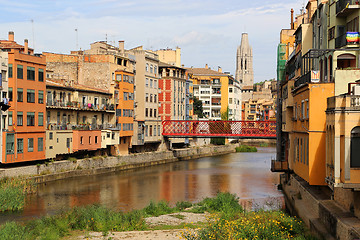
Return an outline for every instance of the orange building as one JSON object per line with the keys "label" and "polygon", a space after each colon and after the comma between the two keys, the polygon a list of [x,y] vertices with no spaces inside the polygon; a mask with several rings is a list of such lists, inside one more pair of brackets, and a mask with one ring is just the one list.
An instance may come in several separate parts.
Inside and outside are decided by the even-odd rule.
{"label": "orange building", "polygon": [[46,108],[44,101],[44,94],[46,87],[45,81],[46,67],[46,57],[40,54],[34,54],[33,49],[29,48],[27,39],[22,46],[18,44],[14,41],[14,32],[9,32],[9,40],[0,40],[0,49],[4,51],[8,52],[8,72],[9,102],[11,106],[8,112],[8,132],[3,135],[4,148],[3,151],[3,163],[10,163],[45,159],[45,132],[44,115]]}
{"label": "orange building", "polygon": [[134,113],[134,73],[121,70],[115,71],[116,79],[115,88],[115,92],[114,96],[116,105],[116,124],[118,129],[120,130],[119,135],[120,135],[119,148],[120,153],[124,154],[128,154],[128,149],[131,145],[133,133]]}

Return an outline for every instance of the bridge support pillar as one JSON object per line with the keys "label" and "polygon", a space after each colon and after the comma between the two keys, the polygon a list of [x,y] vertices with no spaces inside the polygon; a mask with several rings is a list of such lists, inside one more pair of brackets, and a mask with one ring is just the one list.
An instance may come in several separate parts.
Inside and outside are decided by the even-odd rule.
{"label": "bridge support pillar", "polygon": [[172,144],[168,137],[164,136],[163,138],[163,142],[166,147],[167,150],[172,150]]}

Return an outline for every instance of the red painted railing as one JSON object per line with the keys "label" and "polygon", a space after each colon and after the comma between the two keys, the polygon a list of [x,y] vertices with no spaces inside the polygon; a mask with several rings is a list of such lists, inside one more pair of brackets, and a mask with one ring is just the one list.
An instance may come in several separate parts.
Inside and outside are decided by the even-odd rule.
{"label": "red painted railing", "polygon": [[276,121],[210,121],[180,120],[166,120],[162,122],[163,128],[163,136],[172,137],[238,137],[261,138],[276,138]]}

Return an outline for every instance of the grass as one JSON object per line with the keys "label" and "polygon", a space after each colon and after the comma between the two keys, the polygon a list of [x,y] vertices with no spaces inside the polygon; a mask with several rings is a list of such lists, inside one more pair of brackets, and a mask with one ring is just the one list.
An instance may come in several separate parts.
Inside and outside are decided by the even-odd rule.
{"label": "grass", "polygon": [[32,192],[34,184],[33,182],[24,178],[2,178],[0,181],[0,212],[9,211],[17,211],[22,210],[25,204],[25,198],[26,194]]}
{"label": "grass", "polygon": [[[110,232],[119,231],[129,231],[179,229],[192,229],[182,233],[182,237],[189,240],[202,239],[286,239],[294,238],[299,239],[312,239],[303,233],[306,232],[302,222],[279,211],[273,211],[245,212],[241,206],[236,195],[228,193],[219,193],[215,198],[206,198],[197,204],[193,204],[188,202],[178,202],[174,207],[170,207],[167,202],[161,201],[157,203],[151,202],[148,206],[141,210],[134,210],[127,213],[114,211],[98,205],[92,205],[84,207],[77,207],[69,211],[53,216],[49,216],[23,223],[8,222],[0,227],[0,238],[5,240],[10,239],[60,239],[67,236],[72,236],[89,233],[90,231],[101,232],[103,236],[108,236]],[[205,223],[188,224],[184,223],[174,226],[170,225],[148,226],[145,221],[146,217],[172,213],[178,213],[183,211],[199,211],[212,213],[210,219]],[[182,214],[174,214],[173,217],[183,219]]]}
{"label": "grass", "polygon": [[241,145],[241,146],[235,148],[236,150],[236,152],[257,152],[257,148],[252,146],[245,145]]}

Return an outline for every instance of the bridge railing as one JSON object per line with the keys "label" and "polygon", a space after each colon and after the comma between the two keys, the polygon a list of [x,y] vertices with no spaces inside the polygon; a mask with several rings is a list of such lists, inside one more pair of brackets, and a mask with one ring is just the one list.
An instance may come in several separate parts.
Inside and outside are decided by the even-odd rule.
{"label": "bridge railing", "polygon": [[186,120],[166,120],[162,122],[163,128],[163,135],[170,137],[263,137],[276,138],[276,121],[208,121]]}

